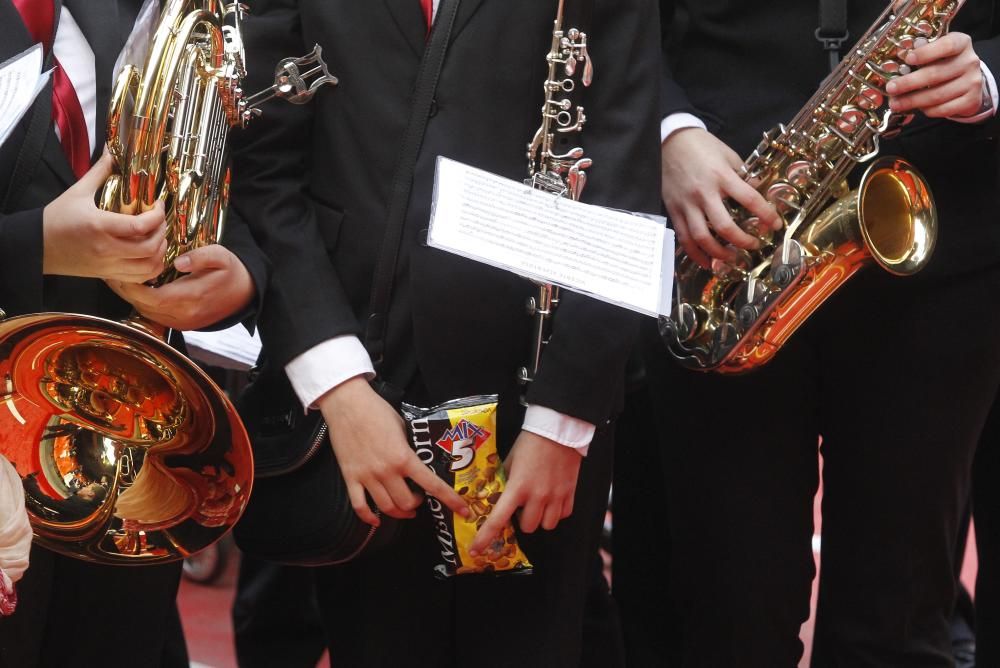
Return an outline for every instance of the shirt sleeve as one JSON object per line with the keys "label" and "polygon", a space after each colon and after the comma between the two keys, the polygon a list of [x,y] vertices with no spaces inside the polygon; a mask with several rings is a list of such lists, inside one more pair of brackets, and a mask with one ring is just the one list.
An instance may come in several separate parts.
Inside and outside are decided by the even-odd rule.
{"label": "shirt sleeve", "polygon": [[326,340],[294,358],[284,368],[294,390],[306,411],[315,408],[316,401],[325,394],[349,379],[363,375],[369,380],[375,377],[374,369],[370,357],[360,340],[355,335],[343,335]]}
{"label": "shirt sleeve", "polygon": [[679,130],[689,128],[696,128],[707,129],[705,123],[695,115],[685,112],[676,112],[668,115],[661,121],[660,132],[661,144],[667,140],[673,133]]}
{"label": "shirt sleeve", "polygon": [[596,430],[596,425],[580,419],[569,416],[539,405],[528,405],[522,428],[526,431],[539,435],[576,450],[583,456],[587,455]]}

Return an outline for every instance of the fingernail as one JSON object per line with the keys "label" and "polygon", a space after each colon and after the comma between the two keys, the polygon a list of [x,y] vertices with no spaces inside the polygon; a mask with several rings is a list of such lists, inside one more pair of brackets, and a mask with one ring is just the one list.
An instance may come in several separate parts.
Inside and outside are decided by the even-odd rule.
{"label": "fingernail", "polygon": [[182,255],[174,261],[174,266],[177,270],[186,272],[190,270],[192,263],[190,258],[186,255]]}
{"label": "fingernail", "polygon": [[888,93],[893,94],[895,93],[898,86],[896,82],[892,81],[887,84],[886,89]]}

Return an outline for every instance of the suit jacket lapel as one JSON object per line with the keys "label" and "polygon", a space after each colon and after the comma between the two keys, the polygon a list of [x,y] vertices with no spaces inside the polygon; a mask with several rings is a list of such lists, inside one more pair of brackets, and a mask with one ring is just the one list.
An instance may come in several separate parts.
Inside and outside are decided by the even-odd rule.
{"label": "suit jacket lapel", "polygon": [[[405,37],[413,52],[418,58],[423,55],[426,44],[426,37],[425,20],[418,0],[382,0],[391,15],[396,26]],[[452,41],[472,17],[484,0],[462,0],[455,22],[452,35]]]}
{"label": "suit jacket lapel", "polygon": [[382,0],[396,26],[406,39],[414,53],[418,58],[422,56],[424,49],[426,37],[426,22],[418,0]]}
{"label": "suit jacket lapel", "polygon": [[471,19],[484,0],[462,0],[458,13],[456,17],[452,35],[452,42]]}

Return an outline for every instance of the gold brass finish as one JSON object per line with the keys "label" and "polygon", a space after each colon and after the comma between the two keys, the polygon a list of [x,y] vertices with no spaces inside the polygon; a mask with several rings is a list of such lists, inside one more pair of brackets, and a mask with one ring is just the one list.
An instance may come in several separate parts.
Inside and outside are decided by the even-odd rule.
{"label": "gold brass finish", "polygon": [[252,463],[246,432],[229,400],[202,371],[163,341],[121,323],[72,314],[37,314],[0,321],[0,451],[10,460],[24,481],[27,506],[38,543],[52,550],[105,565],[161,563],[185,557],[213,543],[231,528],[242,512],[251,491]]}
{"label": "gold brass finish", "polygon": [[891,112],[885,87],[890,80],[909,71],[903,59],[919,40],[933,41],[944,35],[964,0],[894,0],[791,122],[769,131],[741,168],[742,177],[775,206],[783,220],[783,229],[773,233],[760,230],[757,219],[736,203],[727,203],[736,224],[762,241],[760,250],[740,253],[736,262],[715,261],[711,269],[701,268],[679,248],[675,264],[675,296],[671,315],[660,319],[660,332],[672,356],[689,369],[741,374],[767,362],[802,323],[846,280],[871,261],[895,275],[906,276],[921,270],[929,260],[937,237],[937,218],[930,190],[916,169],[901,159],[884,158],[869,167],[857,192],[847,193],[847,176],[857,164],[868,162],[878,155],[880,138],[896,133],[912,118]]}
{"label": "gold brass finish", "polygon": [[[253,467],[248,435],[231,402],[206,374],[167,343],[166,329],[135,315],[123,324],[87,315],[43,313],[0,320],[0,452],[11,461],[22,478],[36,542],[59,553],[102,564],[157,564],[185,558],[221,538],[241,516],[252,488]],[[117,80],[108,116],[108,146],[116,164],[98,199],[100,208],[130,215],[150,210],[158,200],[164,202],[167,225],[167,267],[182,253],[220,240],[229,193],[228,133],[260,113],[239,88],[245,76],[240,28],[243,6],[210,0],[167,0],[142,68],[126,64]],[[281,97],[295,103],[308,102],[320,85],[337,82],[327,71],[318,46],[307,57],[280,61],[268,97]],[[170,268],[153,282],[160,286],[178,277]]]}

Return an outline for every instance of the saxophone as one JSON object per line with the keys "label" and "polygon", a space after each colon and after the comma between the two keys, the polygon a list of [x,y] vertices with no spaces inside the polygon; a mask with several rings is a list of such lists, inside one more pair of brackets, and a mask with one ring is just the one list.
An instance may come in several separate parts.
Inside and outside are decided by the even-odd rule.
{"label": "saxophone", "polygon": [[913,275],[927,264],[937,236],[937,215],[930,190],[916,168],[900,158],[885,157],[871,163],[856,190],[849,192],[845,179],[857,164],[870,162],[878,155],[880,138],[893,135],[913,117],[890,112],[886,83],[911,71],[904,61],[906,51],[945,35],[963,0],[894,0],[790,123],[769,131],[741,168],[741,176],[775,206],[785,225],[777,232],[761,228],[759,221],[743,208],[727,202],[735,223],[762,242],[758,251],[739,250],[734,261],[715,260],[710,271],[701,267],[679,250],[676,261],[674,305],[670,316],[659,319],[659,330],[672,356],[688,368],[726,373],[744,373],[767,363],[794,332],[838,287],[871,261],[897,276]]}
{"label": "saxophone", "polygon": [[[576,100],[580,86],[589,87],[593,79],[593,67],[587,44],[587,34],[576,28],[563,29],[564,0],[559,1],[550,50],[546,57],[548,71],[544,85],[545,97],[542,109],[542,123],[527,148],[528,176],[524,183],[534,189],[578,201],[587,182],[586,169],[592,165],[592,160],[584,156],[584,148],[577,146],[563,150],[573,136],[581,133],[587,119],[584,108]],[[558,286],[539,282],[537,294],[527,300],[526,310],[533,319],[530,362],[518,370],[518,381],[526,387],[535,377],[539,368],[543,350],[548,341],[552,317],[559,303]]]}

